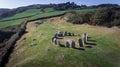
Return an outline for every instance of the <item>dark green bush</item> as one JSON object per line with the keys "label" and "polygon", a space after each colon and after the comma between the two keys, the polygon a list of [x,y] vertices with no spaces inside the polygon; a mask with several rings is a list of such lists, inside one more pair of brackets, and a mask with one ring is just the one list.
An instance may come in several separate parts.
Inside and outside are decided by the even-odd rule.
{"label": "dark green bush", "polygon": [[93,12],[79,13],[71,13],[67,16],[68,18],[68,20],[67,21],[74,24],[80,24],[87,23],[93,25],[98,25],[110,27],[115,26],[120,26],[120,8],[114,9],[116,8],[112,9],[114,8],[106,8],[108,9],[104,9]]}
{"label": "dark green bush", "polygon": [[67,21],[72,23],[75,24],[81,24],[90,22],[90,18],[92,15],[92,13],[72,13],[68,15],[68,20]]}

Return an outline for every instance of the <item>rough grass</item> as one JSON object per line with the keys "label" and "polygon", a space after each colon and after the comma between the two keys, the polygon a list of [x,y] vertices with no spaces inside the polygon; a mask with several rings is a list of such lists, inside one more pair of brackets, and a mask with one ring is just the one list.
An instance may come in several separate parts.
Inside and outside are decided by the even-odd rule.
{"label": "rough grass", "polygon": [[[67,22],[59,17],[55,18],[53,18],[46,20],[42,20],[46,23],[44,23],[41,25],[36,26],[33,21],[32,23],[30,23],[27,25],[27,29],[28,33],[23,36],[17,43],[16,45],[17,45],[12,55],[11,56],[9,63],[8,62],[7,67],[13,67],[11,66],[22,67],[118,67],[120,66],[119,62],[120,64],[120,35],[119,37],[120,29],[114,28],[107,28],[95,26],[83,25],[73,25],[69,23],[65,23]],[[51,40],[52,36],[58,31],[68,31],[73,32],[77,34],[80,34],[80,36],[84,33],[86,32],[89,36],[90,38],[91,36],[90,40],[95,40],[96,45],[92,45],[92,48],[85,48],[85,50],[80,50],[69,48],[60,47],[55,45],[56,44],[51,43]],[[34,46],[29,46],[33,43],[35,43],[38,45]],[[22,40],[25,38],[26,38],[26,40]],[[35,40],[33,42],[33,39],[37,39]]]}

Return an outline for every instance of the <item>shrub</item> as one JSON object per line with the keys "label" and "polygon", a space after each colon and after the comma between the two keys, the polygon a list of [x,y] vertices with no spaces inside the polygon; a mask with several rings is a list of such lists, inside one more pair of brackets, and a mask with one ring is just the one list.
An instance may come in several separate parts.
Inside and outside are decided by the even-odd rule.
{"label": "shrub", "polygon": [[68,20],[67,18],[67,21],[74,24],[80,24],[87,23],[93,25],[98,25],[110,27],[115,26],[120,26],[120,8],[114,9],[116,8],[112,9],[114,8],[106,8],[108,9],[104,9],[93,12],[79,13],[69,13],[67,16]]}

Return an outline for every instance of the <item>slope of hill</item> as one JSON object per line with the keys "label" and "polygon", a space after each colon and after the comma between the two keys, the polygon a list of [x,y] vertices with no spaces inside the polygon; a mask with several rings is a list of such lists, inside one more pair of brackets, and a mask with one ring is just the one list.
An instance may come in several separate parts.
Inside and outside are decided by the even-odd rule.
{"label": "slope of hill", "polygon": [[[21,13],[19,13],[11,17],[5,18],[1,20],[0,21],[0,28],[1,28],[13,25],[20,24],[22,22],[27,21],[25,20],[30,20],[39,18],[51,16],[58,15],[62,14],[66,12],[69,12],[70,10],[57,11],[52,8],[48,8],[44,9],[45,11],[46,12],[42,12],[41,9],[32,9],[25,11]],[[81,12],[89,12],[94,11],[100,9],[98,8],[94,9],[86,9],[74,10],[72,11]]]}
{"label": "slope of hill", "polygon": [[0,19],[2,19],[8,17],[14,16],[15,14],[23,12],[30,9],[40,9],[44,11],[45,8],[54,8],[56,10],[61,10],[74,9],[79,8],[79,5],[76,5],[73,1],[72,3],[68,2],[64,3],[58,4],[37,4],[26,6],[15,8],[8,11],[4,12],[0,14]]}
{"label": "slope of hill", "polygon": [[[31,9],[21,13],[19,13],[13,16],[8,18],[4,18],[4,19],[0,21],[0,32],[2,30],[4,32],[12,32],[17,33],[17,31],[19,28],[19,26],[18,28],[19,24],[23,23],[21,22],[26,22],[26,19],[28,21],[41,19],[45,18],[43,19],[48,18],[58,16],[65,14],[67,12],[69,12],[69,10],[65,11],[56,11],[51,8],[47,8],[43,10],[46,10],[43,12],[39,9]],[[0,37],[2,37],[2,39],[0,39],[2,42],[0,43],[0,47],[1,45],[4,46],[3,43],[4,43],[10,38],[5,38],[6,36],[4,34],[0,33]],[[80,11],[76,10],[73,11],[82,12],[87,12],[88,10],[88,12],[96,10],[99,10],[97,9],[82,9],[84,10],[78,10]],[[10,37],[11,37],[11,35],[7,35]]]}
{"label": "slope of hill", "polygon": [[[120,41],[119,43],[120,37],[120,29],[119,29],[116,27],[112,28],[108,28],[96,26],[91,26],[86,24],[80,25],[74,25],[66,21],[64,15],[62,14],[74,12],[77,14],[77,12],[82,13],[89,12],[93,12],[100,9],[100,10],[104,8],[96,8],[76,9],[72,10],[68,8],[67,10],[63,10],[64,7],[60,8],[61,10],[55,10],[52,8],[39,9],[33,6],[29,6],[34,8],[30,9],[28,9],[24,11],[21,11],[17,13],[13,16],[5,18],[1,20],[0,21],[0,28],[3,30],[13,30],[15,29],[13,25],[18,26],[16,25],[26,21],[29,21],[26,27],[27,27],[26,31],[28,32],[24,35],[23,35],[21,39],[17,41],[15,47],[14,51],[10,57],[11,58],[7,57],[10,59],[7,65],[7,67],[51,67],[62,67],[60,66],[67,67],[91,67],[119,67],[120,65],[120,57],[119,59],[120,53]],[[59,31],[64,31],[73,32],[79,36],[72,39],[77,41],[78,38],[82,38],[82,34],[85,33],[87,33],[89,37],[88,39],[94,43],[95,44],[91,44],[87,45],[81,49],[79,48],[76,49],[63,47],[57,46],[51,42],[51,38],[55,35],[54,34],[58,32]],[[43,22],[43,24],[38,25],[34,23],[37,22]],[[65,44],[64,42],[61,43]],[[46,5],[47,7],[49,6],[47,5]],[[55,17],[58,16],[60,17]],[[50,18],[53,17],[55,18]],[[30,22],[31,21],[32,19],[32,22]],[[67,37],[70,38],[72,37]],[[1,40],[4,41],[6,40]]]}
{"label": "slope of hill", "polygon": [[11,9],[1,8],[0,9],[0,13],[2,13],[10,10]]}
{"label": "slope of hill", "polygon": [[[18,42],[17,40],[16,46],[8,64],[7,63],[7,67],[62,67],[84,67],[119,67],[120,65],[120,48],[120,39],[119,32],[120,34],[120,29],[116,28],[109,28],[94,26],[84,25],[86,24],[80,25],[74,25],[66,22],[63,18],[59,17],[55,17],[57,18],[52,18],[44,20],[40,20],[28,23],[27,28],[28,33],[26,33]],[[51,38],[55,35],[54,34],[59,31],[66,31],[73,32],[76,34],[80,34],[80,38],[81,37],[83,33],[87,33],[90,38],[88,39],[92,41],[97,45],[92,45],[91,44],[92,48],[86,47],[83,48],[86,50],[78,50],[76,49],[63,47],[57,46],[51,42]],[[44,23],[40,25],[36,25],[35,22],[44,22]],[[37,44],[33,46],[32,45],[32,44]]]}

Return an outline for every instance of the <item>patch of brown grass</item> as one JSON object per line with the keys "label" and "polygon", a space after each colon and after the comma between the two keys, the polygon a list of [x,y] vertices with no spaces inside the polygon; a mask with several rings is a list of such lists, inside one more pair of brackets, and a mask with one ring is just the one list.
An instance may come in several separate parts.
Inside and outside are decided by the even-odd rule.
{"label": "patch of brown grass", "polygon": [[55,57],[56,59],[56,64],[61,65],[63,64],[64,58],[64,54],[60,54]]}

